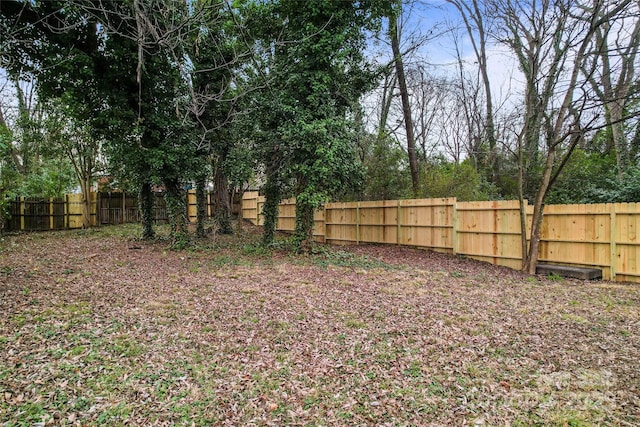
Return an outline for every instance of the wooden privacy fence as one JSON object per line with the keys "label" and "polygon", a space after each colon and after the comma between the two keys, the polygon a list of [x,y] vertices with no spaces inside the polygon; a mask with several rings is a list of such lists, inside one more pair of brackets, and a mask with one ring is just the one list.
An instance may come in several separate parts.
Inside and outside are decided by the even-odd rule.
{"label": "wooden privacy fence", "polygon": [[[10,202],[9,210],[10,216],[5,224],[8,231],[40,231],[82,228],[82,194],[69,194],[62,198],[30,198],[18,197]],[[132,223],[139,222],[140,218],[137,194],[118,192],[100,192],[91,194],[90,198],[91,226],[102,225]],[[163,193],[156,191],[154,205],[154,222],[159,223],[165,223],[169,220]],[[186,192],[186,215],[190,222],[196,222],[197,212],[195,189]],[[214,200],[212,194],[206,193],[207,216],[212,217]],[[241,201],[239,197],[234,197],[231,206],[232,213],[240,213]]]}
{"label": "wooden privacy fence", "polygon": [[[19,231],[31,231],[54,230],[77,228],[82,228],[82,194],[69,194],[62,198],[30,198],[18,197],[10,202],[9,211],[10,216],[7,221],[6,226],[8,230]],[[94,226],[96,223],[96,193],[91,193],[91,221]]]}
{"label": "wooden privacy fence", "polygon": [[[138,195],[133,193],[119,192],[100,192],[97,197],[98,225],[110,225],[139,222],[141,220],[138,203]],[[157,223],[166,223],[168,219],[167,211],[163,193],[156,193],[154,195],[153,219]]]}
{"label": "wooden privacy fence", "polygon": [[[520,214],[518,201],[457,202],[455,198],[331,203],[315,214],[314,237],[319,241],[336,244],[376,243],[415,246],[442,252],[461,255],[495,264],[520,269],[522,257]],[[539,254],[540,262],[602,269],[604,279],[640,282],[640,203],[619,203],[615,204],[546,205],[543,221]],[[257,225],[263,225],[262,208],[265,199],[256,192],[247,192],[243,198],[242,211],[243,217]],[[293,232],[295,224],[295,200],[289,198],[280,204],[277,230]],[[527,206],[529,233],[532,206]]]}

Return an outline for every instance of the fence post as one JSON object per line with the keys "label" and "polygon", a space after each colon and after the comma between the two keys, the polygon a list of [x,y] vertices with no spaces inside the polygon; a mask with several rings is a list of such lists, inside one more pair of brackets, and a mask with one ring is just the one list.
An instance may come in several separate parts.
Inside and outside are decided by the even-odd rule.
{"label": "fence post", "polygon": [[457,254],[457,249],[458,239],[457,232],[458,224],[457,203],[457,199],[455,199],[453,203],[453,211],[452,216],[453,214],[452,223],[453,228],[452,231],[452,245],[453,247],[452,252],[454,255]]}
{"label": "fence post", "polygon": [[20,230],[23,231],[25,230],[25,198],[23,197],[19,197],[19,204],[20,224]]}
{"label": "fence post", "polygon": [[90,188],[89,193],[89,203],[88,207],[89,213],[89,222],[90,226],[98,226],[98,195],[97,188],[94,193]]}
{"label": "fence post", "polygon": [[53,202],[53,198],[50,197],[49,200],[49,229],[52,230],[54,229],[54,213]]}
{"label": "fence post", "polygon": [[398,200],[397,203],[397,245],[401,245],[401,200]]}
{"label": "fence post", "polygon": [[616,226],[617,228],[616,219],[616,204],[612,203],[610,206],[610,280],[616,280],[616,258],[617,254],[616,241]]}
{"label": "fence post", "polygon": [[360,229],[359,224],[360,226],[360,202],[357,202],[356,205],[356,244],[360,244]]}
{"label": "fence post", "polygon": [[325,203],[323,206],[323,218],[322,216],[323,224],[323,243],[327,244],[326,243],[327,237],[326,215],[326,211],[327,209]]}
{"label": "fence post", "polygon": [[256,225],[262,225],[264,224],[260,224],[260,216],[264,202],[263,203],[260,202],[260,198],[259,194],[257,195],[256,196]]}
{"label": "fence post", "polygon": [[65,228],[68,229],[70,228],[70,218],[69,199],[69,194],[66,194],[65,197],[64,213],[65,219]]}

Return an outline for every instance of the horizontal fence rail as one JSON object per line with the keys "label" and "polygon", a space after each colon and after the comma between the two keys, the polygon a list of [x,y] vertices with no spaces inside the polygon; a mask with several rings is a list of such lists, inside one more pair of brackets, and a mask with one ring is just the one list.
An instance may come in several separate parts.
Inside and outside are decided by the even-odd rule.
{"label": "horizontal fence rail", "polygon": [[[371,243],[413,246],[464,256],[520,270],[522,259],[521,228],[519,201],[457,202],[455,198],[438,199],[422,199],[329,203],[315,213],[314,234],[316,241],[337,244],[352,244]],[[617,203],[613,204],[552,205],[545,206],[541,235],[539,262],[573,266],[601,268],[605,279],[640,282],[640,203]],[[265,199],[256,192],[246,192],[242,201],[242,217],[257,225],[263,225],[262,209]],[[286,199],[279,205],[278,231],[292,232],[295,227],[295,199]],[[527,206],[527,235],[530,234],[532,206]]]}

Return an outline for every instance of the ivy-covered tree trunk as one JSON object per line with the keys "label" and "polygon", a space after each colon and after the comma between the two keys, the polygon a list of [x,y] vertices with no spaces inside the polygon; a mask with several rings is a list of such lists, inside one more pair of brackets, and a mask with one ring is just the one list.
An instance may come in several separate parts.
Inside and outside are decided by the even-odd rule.
{"label": "ivy-covered tree trunk", "polygon": [[215,193],[214,210],[213,215],[218,228],[218,234],[233,234],[233,230],[231,222],[230,212],[229,189],[228,180],[222,169],[221,162],[215,162],[217,163],[214,169],[214,189]]}
{"label": "ivy-covered tree trunk", "polygon": [[269,176],[264,187],[265,197],[265,201],[262,213],[264,217],[262,245],[264,246],[268,246],[272,244],[274,240],[277,223],[279,204],[281,200],[281,190],[276,178],[272,176]]}
{"label": "ivy-covered tree trunk", "polygon": [[243,216],[242,206],[244,193],[244,189],[241,187],[238,193],[236,193],[236,197],[238,197],[240,201],[240,211],[236,218],[237,220],[237,225],[236,230],[240,232],[242,232],[243,228],[244,217]]}
{"label": "ivy-covered tree trunk", "polygon": [[207,216],[207,203],[205,189],[205,184],[206,178],[203,174],[196,179],[196,200],[197,212],[196,210],[197,218],[196,233],[198,237],[206,237],[205,227],[205,223]]}
{"label": "ivy-covered tree trunk", "polygon": [[296,200],[296,222],[294,235],[298,251],[303,252],[310,252],[313,246],[313,231],[315,206],[313,204],[305,202],[304,198],[300,198]]}
{"label": "ivy-covered tree trunk", "polygon": [[148,240],[155,237],[153,226],[154,214],[153,216],[154,196],[152,189],[151,184],[147,183],[143,183],[141,186],[139,196],[140,208],[142,219],[142,239]]}
{"label": "ivy-covered tree trunk", "polygon": [[171,229],[171,233],[174,239],[187,234],[186,223],[186,208],[184,191],[181,189],[177,180],[167,180],[164,184],[166,189],[165,198]]}

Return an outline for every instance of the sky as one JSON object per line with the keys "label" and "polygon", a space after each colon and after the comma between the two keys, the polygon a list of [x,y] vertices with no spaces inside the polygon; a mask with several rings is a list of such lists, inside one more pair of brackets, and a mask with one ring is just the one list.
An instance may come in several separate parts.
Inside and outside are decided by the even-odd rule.
{"label": "sky", "polygon": [[[405,7],[403,11],[404,17],[402,51],[407,50],[417,40],[423,41],[405,62],[405,68],[421,65],[430,73],[437,76],[459,77],[459,68],[454,40],[454,32],[458,38],[458,44],[465,70],[470,73],[477,73],[477,60],[462,20],[456,8],[445,1],[415,1],[411,7]],[[522,79],[515,62],[504,46],[490,45],[487,50],[489,76],[493,94],[494,104],[500,114],[500,108],[506,111],[521,103]],[[385,63],[391,61],[392,56],[389,41],[380,43],[372,48],[372,53],[378,62]],[[375,109],[379,109],[380,105],[379,93],[375,93],[365,99],[365,108],[376,118]],[[378,121],[374,119],[368,123],[367,130],[374,131]],[[402,118],[393,116],[388,123],[392,126],[396,126]],[[396,136],[403,141],[402,128]],[[435,133],[432,138],[439,139]]]}
{"label": "sky", "polygon": [[[405,26],[408,34],[412,30],[424,34],[433,33],[434,39],[427,41],[419,53],[433,67],[434,71],[446,74],[458,72],[457,65],[456,49],[453,39],[455,31],[459,40],[459,47],[464,64],[471,70],[475,69],[477,63],[473,49],[466,31],[462,26],[462,21],[457,9],[445,1],[441,0],[427,2],[417,1],[415,6],[407,12],[408,16]],[[507,97],[507,92],[514,92],[514,88],[510,86],[514,77],[517,83],[519,74],[516,63],[503,46],[489,45],[487,52],[488,60],[488,69],[492,86],[496,91],[497,97],[503,92],[503,97]]]}

